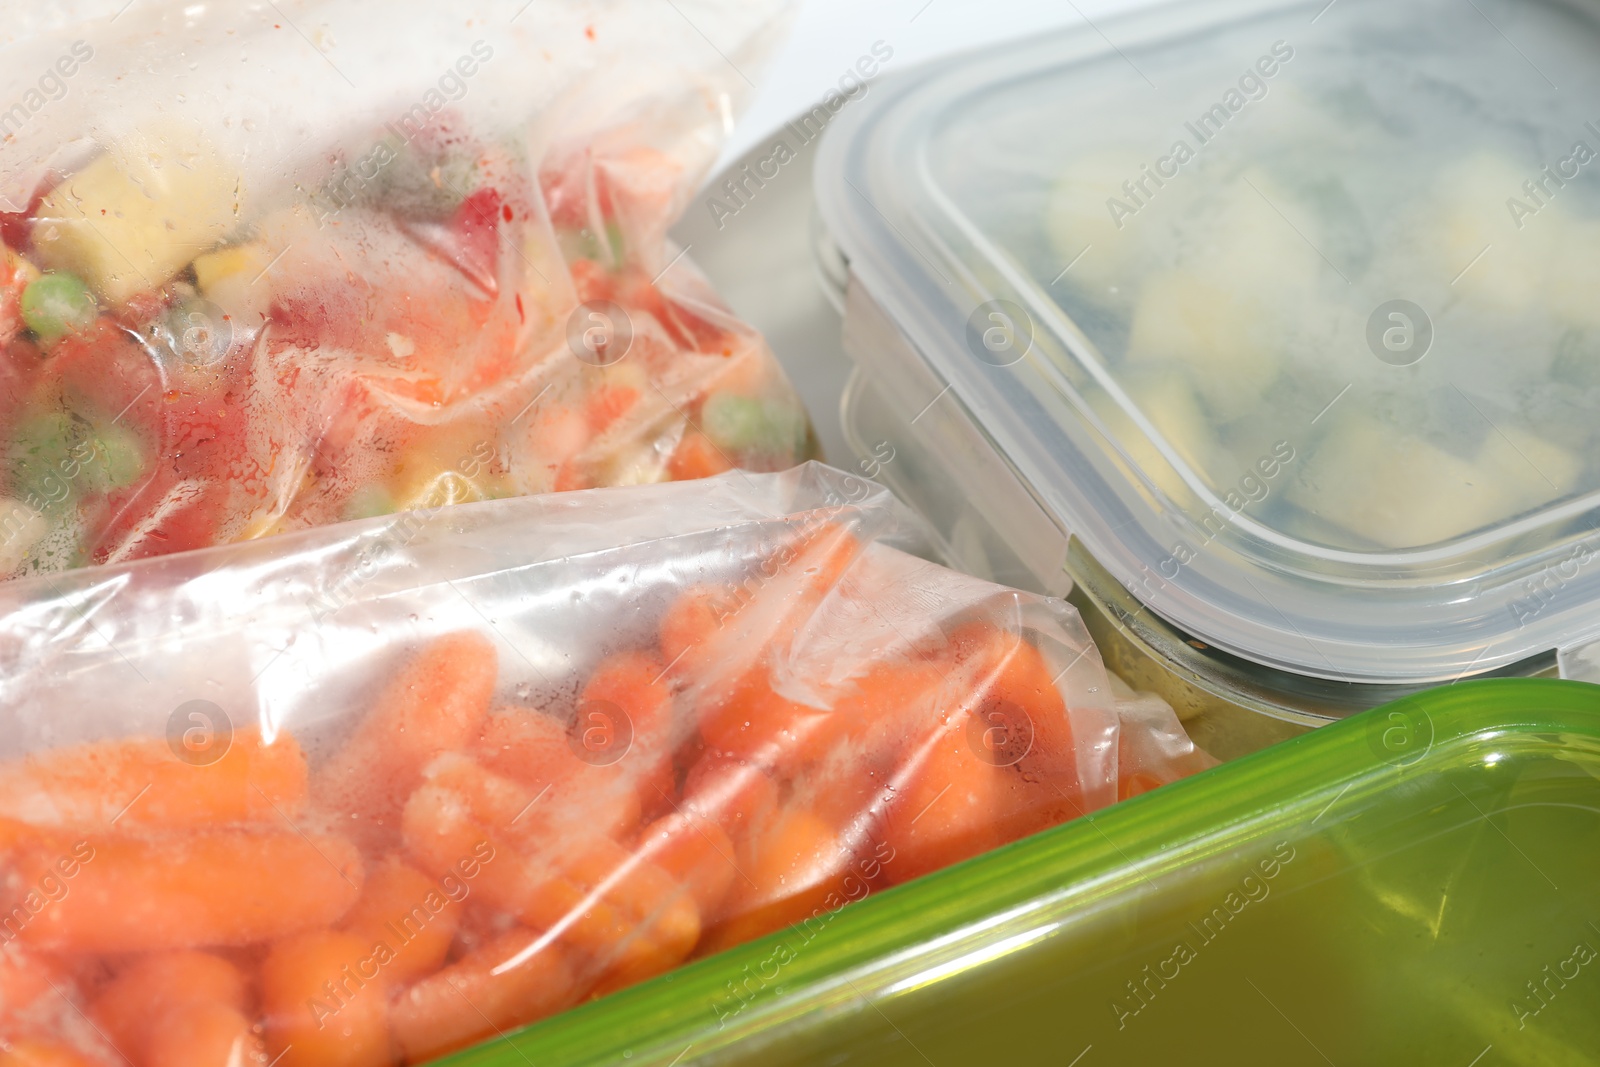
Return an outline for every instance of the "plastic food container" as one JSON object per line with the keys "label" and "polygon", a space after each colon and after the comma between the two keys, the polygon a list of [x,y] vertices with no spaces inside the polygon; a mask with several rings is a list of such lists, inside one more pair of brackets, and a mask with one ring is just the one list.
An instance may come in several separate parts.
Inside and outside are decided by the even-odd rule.
{"label": "plastic food container", "polygon": [[953,558],[967,569],[1074,592],[1114,667],[1196,717],[1242,706],[1303,726],[1327,721],[1439,682],[1493,674],[1586,676],[1584,647],[1597,634],[1600,328],[1591,294],[1600,269],[1600,192],[1583,174],[1600,149],[1600,125],[1590,122],[1600,36],[1593,6],[1318,3],[1179,4],[939,64],[887,80],[831,122],[816,166],[820,220],[833,242],[823,275],[845,276],[846,347],[860,364],[844,413],[857,452],[894,451],[880,476],[935,521]]}
{"label": "plastic food container", "polygon": [[519,1064],[924,1064],[1034,1063],[1143,1065],[1169,1063],[1580,1065],[1600,1043],[1599,931],[1593,905],[1600,882],[1600,689],[1556,680],[1498,680],[1438,689],[1337,724],[855,905],[822,924],[794,928],[540,1025],[455,1061],[473,1067]]}

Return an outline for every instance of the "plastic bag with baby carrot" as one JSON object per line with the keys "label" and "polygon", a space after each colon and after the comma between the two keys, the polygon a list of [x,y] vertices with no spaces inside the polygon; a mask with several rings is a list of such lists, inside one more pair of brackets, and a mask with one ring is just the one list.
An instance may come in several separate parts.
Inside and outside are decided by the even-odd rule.
{"label": "plastic bag with baby carrot", "polygon": [[760,335],[736,319],[666,235],[712,160],[754,63],[782,24],[789,0],[742,0],[401,4],[314,0],[248,6],[144,0],[135,5],[83,1],[72,18],[47,19],[0,51],[0,579],[158,555],[350,519],[485,498],[699,477],[731,468],[783,470],[815,451],[807,416]]}
{"label": "plastic bag with baby carrot", "polygon": [[751,938],[797,923],[1207,766],[1171,713],[1149,698],[1124,715],[1097,652],[1069,604],[998,587],[927,562],[921,525],[875,485],[811,463],[783,474],[726,473],[706,480],[475,503],[0,585],[0,1063],[369,1065],[421,1063]]}

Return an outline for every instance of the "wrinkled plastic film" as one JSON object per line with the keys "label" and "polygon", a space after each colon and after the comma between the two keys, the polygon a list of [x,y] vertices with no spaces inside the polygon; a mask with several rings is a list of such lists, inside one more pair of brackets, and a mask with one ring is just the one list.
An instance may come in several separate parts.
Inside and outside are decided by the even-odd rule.
{"label": "wrinkled plastic film", "polygon": [[[0,574],[38,573],[145,557],[398,511],[531,493],[700,477],[731,468],[781,470],[815,451],[805,412],[758,333],[736,319],[666,235],[714,154],[744,86],[737,64],[753,61],[782,19],[784,5],[532,4],[522,11],[399,8],[381,34],[357,5],[333,2],[247,11],[159,3],[19,43],[6,51],[10,95],[43,102],[7,125],[0,263]],[[37,66],[63,94],[52,100],[30,86]]]}
{"label": "wrinkled plastic film", "polygon": [[871,484],[813,463],[782,474],[728,473],[708,480],[499,501],[386,517],[249,544],[6,584],[1,629],[0,887],[0,978],[20,990],[48,975],[60,992],[6,998],[0,1036],[69,1047],[87,1063],[158,1063],[166,1014],[179,1029],[203,1020],[264,1056],[292,1063],[421,1062],[755,936],[824,917],[843,904],[1185,775],[1207,764],[1165,706],[1117,694],[1072,607],[954,573],[910,554],[927,548],[920,522]]}

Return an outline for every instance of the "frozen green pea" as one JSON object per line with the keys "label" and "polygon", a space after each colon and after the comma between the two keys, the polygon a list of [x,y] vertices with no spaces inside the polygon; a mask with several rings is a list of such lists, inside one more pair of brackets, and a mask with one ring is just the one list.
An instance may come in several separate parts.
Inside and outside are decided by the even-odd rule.
{"label": "frozen green pea", "polygon": [[83,491],[104,493],[134,485],[147,470],[144,449],[136,432],[115,424],[98,426],[81,418],[59,412],[33,417],[20,425],[10,451],[12,478],[17,491],[33,506],[44,508],[61,506]]}
{"label": "frozen green pea", "polygon": [[746,453],[755,452],[791,455],[803,449],[807,431],[805,416],[792,405],[781,401],[760,400],[728,393],[718,393],[708,398],[702,409],[701,426],[708,438],[721,449]]}
{"label": "frozen green pea", "polygon": [[395,503],[391,495],[382,487],[374,485],[367,485],[356,490],[345,505],[343,516],[346,521],[370,518],[394,513],[396,509]]}
{"label": "frozen green pea", "polygon": [[84,282],[70,273],[48,271],[29,283],[21,296],[20,309],[24,323],[46,344],[52,344],[68,334],[86,328],[95,321],[97,310],[95,299]]}
{"label": "frozen green pea", "polygon": [[124,488],[133,485],[145,472],[144,450],[137,434],[123,426],[112,424],[99,428],[77,451],[84,453],[83,476],[88,487],[103,492]]}
{"label": "frozen green pea", "polygon": [[48,510],[66,503],[74,494],[73,480],[78,470],[73,458],[75,433],[75,422],[65,413],[48,413],[28,418],[18,426],[9,451],[12,492],[37,510]]}
{"label": "frozen green pea", "polygon": [[766,433],[765,413],[759,400],[727,393],[717,393],[708,398],[702,408],[701,421],[705,434],[719,448],[740,451],[752,448]]}
{"label": "frozen green pea", "polygon": [[621,228],[616,221],[608,221],[605,227],[605,245],[601,244],[595,233],[588,227],[576,230],[557,230],[557,240],[561,251],[568,264],[582,258],[612,266],[623,264],[626,251],[626,244]]}

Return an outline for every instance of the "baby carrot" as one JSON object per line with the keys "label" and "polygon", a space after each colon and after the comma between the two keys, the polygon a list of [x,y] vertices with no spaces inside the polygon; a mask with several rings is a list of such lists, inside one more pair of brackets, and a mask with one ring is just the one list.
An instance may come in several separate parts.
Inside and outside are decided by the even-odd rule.
{"label": "baby carrot", "polygon": [[359,895],[363,865],[352,844],[336,836],[303,834],[297,830],[251,830],[233,829],[144,837],[89,836],[76,846],[66,837],[39,837],[12,853],[13,885],[37,886],[54,873],[63,854],[77,857],[77,874],[63,881],[65,891],[42,906],[21,929],[22,942],[57,951],[113,953],[245,944],[330,924],[346,912]]}
{"label": "baby carrot", "polygon": [[949,647],[957,661],[972,673],[970,705],[988,721],[996,716],[1013,728],[1025,727],[1032,735],[1018,765],[1028,774],[1076,780],[1076,753],[1065,703],[1039,650],[1019,634],[1008,632],[984,621],[960,626],[950,636]]}
{"label": "baby carrot", "polygon": [[0,1031],[4,1024],[27,1012],[46,998],[58,996],[58,991],[69,992],[72,987],[70,980],[53,961],[13,943],[0,945]]}
{"label": "baby carrot", "polygon": [[364,840],[384,839],[392,834],[406,797],[420,780],[423,768],[440,753],[462,748],[475,739],[488,712],[497,679],[497,653],[494,645],[479,633],[459,632],[439,637],[412,656],[380,693],[353,736],[319,773],[314,788],[320,804],[332,811],[355,815],[355,832]]}
{"label": "baby carrot", "polygon": [[[618,838],[636,829],[640,814],[640,798],[626,772],[630,769],[625,760],[609,766],[591,765],[575,756],[566,726],[551,716],[525,710],[508,710],[491,715],[486,721],[478,743],[470,750],[483,768],[528,787],[512,816],[523,814],[528,804],[538,802],[517,824],[545,825],[549,813],[566,812],[571,822],[579,820],[594,831]],[[441,760],[429,773],[442,773],[448,762]]]}
{"label": "baby carrot", "polygon": [[1167,783],[1160,777],[1150,772],[1140,771],[1124,775],[1119,778],[1118,800],[1125,800],[1156,789]]}
{"label": "baby carrot", "polygon": [[503,815],[505,809],[480,810],[473,796],[433,781],[418,789],[406,806],[403,821],[406,842],[412,856],[426,870],[438,875],[475,850],[486,849],[493,861],[483,863],[474,884],[485,900],[532,927],[549,930],[564,944],[578,949],[600,969],[640,975],[658,973],[685,957],[700,935],[699,913],[683,887],[658,867],[630,855],[627,849],[608,838],[579,833],[545,839],[535,855],[522,850],[500,822],[491,823],[485,815]]}
{"label": "baby carrot", "polygon": [[0,1049],[0,1067],[95,1067],[95,1062],[65,1044],[33,1039],[22,1039]]}
{"label": "baby carrot", "polygon": [[381,945],[391,954],[382,961],[387,980],[397,985],[411,982],[437,969],[445,959],[458,926],[460,909],[457,899],[471,890],[455,877],[442,884],[398,859],[392,858],[370,870],[360,897],[340,925],[367,946],[369,955]]}
{"label": "baby carrot", "polygon": [[890,881],[899,883],[951,864],[999,845],[1003,840],[996,824],[1004,774],[1016,775],[1014,768],[1001,768],[978,757],[965,732],[966,715],[956,715],[927,733],[896,777],[895,799],[882,833],[897,857],[887,871]]}
{"label": "baby carrot", "polygon": [[561,872],[524,903],[521,915],[531,924],[553,928],[559,923],[571,922],[567,932],[573,946],[584,951],[594,973],[598,973],[597,994],[618,989],[669,970],[688,956],[701,936],[701,918],[694,899],[682,884],[659,866],[634,855],[617,843],[602,839],[581,844],[563,861]]}
{"label": "baby carrot", "polygon": [[647,807],[661,803],[663,796],[675,796],[675,778],[670,760],[673,739],[673,697],[664,675],[664,665],[643,652],[623,652],[607,657],[596,666],[578,699],[576,728],[580,744],[598,760],[608,763],[615,757],[604,746],[618,744],[619,724],[609,721],[614,709],[620,710],[632,738],[630,747],[616,760],[632,769],[642,805]]}
{"label": "baby carrot", "polygon": [[794,769],[794,753],[830,714],[827,710],[798,703],[780,695],[774,690],[768,670],[761,666],[752,670],[720,698],[702,708],[699,719],[699,731],[709,747],[721,753],[752,761],[781,775]]}
{"label": "baby carrot", "polygon": [[696,428],[688,427],[668,462],[668,470],[673,480],[678,481],[692,480],[714,476],[732,469],[733,464],[727,456],[715,447],[707,436]]}
{"label": "baby carrot", "polygon": [[572,774],[539,787],[489,772],[469,757],[451,753],[438,759],[426,772],[426,781],[444,787],[465,800],[477,817],[523,851],[530,854],[549,849],[562,840],[600,834],[611,836],[631,832],[638,823],[639,804],[631,783],[620,775],[605,776],[606,768],[579,767],[591,774]]}
{"label": "baby carrot", "polygon": [[1082,814],[1073,790],[1059,777],[1033,774],[1026,758],[1017,761],[1005,744],[989,744],[988,731],[994,728],[1012,736],[1017,728],[1011,720],[985,717],[998,713],[995,704],[957,709],[926,733],[891,779],[888,792],[895,798],[887,807],[883,836],[898,858],[884,869],[890,882],[900,883]]}
{"label": "baby carrot", "polygon": [[449,966],[417,982],[396,997],[391,1015],[394,1036],[407,1062],[423,1063],[471,1044],[494,1033],[533,1021],[565,1006],[572,999],[573,975],[561,951],[553,943],[528,952],[540,937],[534,930],[518,929],[502,934]]}
{"label": "baby carrot", "polygon": [[683,591],[663,615],[659,625],[658,639],[663,661],[672,677],[697,678],[703,673],[715,651],[712,640],[737,607],[726,591],[709,585],[695,585]]}
{"label": "baby carrot", "polygon": [[[659,639],[667,662],[679,676],[705,687],[707,697],[743,679],[773,648],[787,648],[797,629],[815,610],[858,556],[862,545],[848,529],[826,518],[811,514],[769,557],[750,567],[742,579],[724,590],[699,585],[686,591],[662,621]],[[684,670],[672,663],[685,648],[692,669]]]}
{"label": "baby carrot", "polygon": [[264,1045],[251,1020],[238,1009],[217,1001],[203,1001],[161,1011],[155,1019],[140,1053],[134,1054],[138,1067],[265,1067],[268,1063]]}
{"label": "baby carrot", "polygon": [[355,935],[343,932],[321,931],[293,936],[274,945],[260,967],[260,992],[269,1054],[283,1067],[386,1067],[394,1061],[388,1018],[388,998],[390,987],[370,946]]}
{"label": "baby carrot", "polygon": [[576,759],[568,745],[566,725],[553,716],[532,710],[517,708],[498,709],[486,718],[471,753],[486,769],[539,787],[567,777],[574,772]]}
{"label": "baby carrot", "polygon": [[850,741],[855,764],[868,772],[888,773],[901,764],[908,747],[950,710],[950,694],[954,688],[948,667],[935,662],[911,659],[879,661],[836,691],[832,698],[832,711],[811,729],[792,755],[796,761],[812,765],[828,756],[843,742]]}
{"label": "baby carrot", "polygon": [[851,531],[825,517],[812,514],[779,550],[751,570],[720,606],[716,630],[697,653],[702,666],[689,691],[704,737],[710,745],[746,755],[777,739],[775,725],[795,715],[815,715],[817,711],[775,696],[767,666],[792,645],[794,638],[841,579],[862,548]]}
{"label": "baby carrot", "polygon": [[726,918],[708,932],[700,947],[702,953],[715,952],[824,913],[848,899],[852,857],[841,845],[836,828],[804,809],[790,809],[765,834],[743,877],[737,880],[734,891],[722,910]]}
{"label": "baby carrot", "polygon": [[637,857],[660,868],[687,888],[701,915],[708,918],[717,913],[737,875],[738,863],[733,842],[715,821],[687,814],[674,812],[654,822],[643,831],[635,848]]}
{"label": "baby carrot", "polygon": [[162,738],[136,738],[71,746],[0,765],[0,816],[43,826],[68,827],[86,831],[148,827],[174,827],[275,819],[296,814],[306,798],[306,760],[293,738],[285,732],[266,744],[257,728],[236,732],[221,759],[205,764],[181,761]]}
{"label": "baby carrot", "polygon": [[778,783],[755,763],[709,750],[691,766],[685,778],[683,812],[718,823],[737,843],[742,843],[767,824],[776,813],[779,800]]}
{"label": "baby carrot", "polygon": [[219,956],[190,949],[150,954],[123,968],[91,1005],[90,1015],[116,1048],[140,1060],[159,1017],[167,1010],[183,1009],[191,1005],[213,1003],[240,1013],[247,1005],[247,989],[245,979],[236,966]]}

